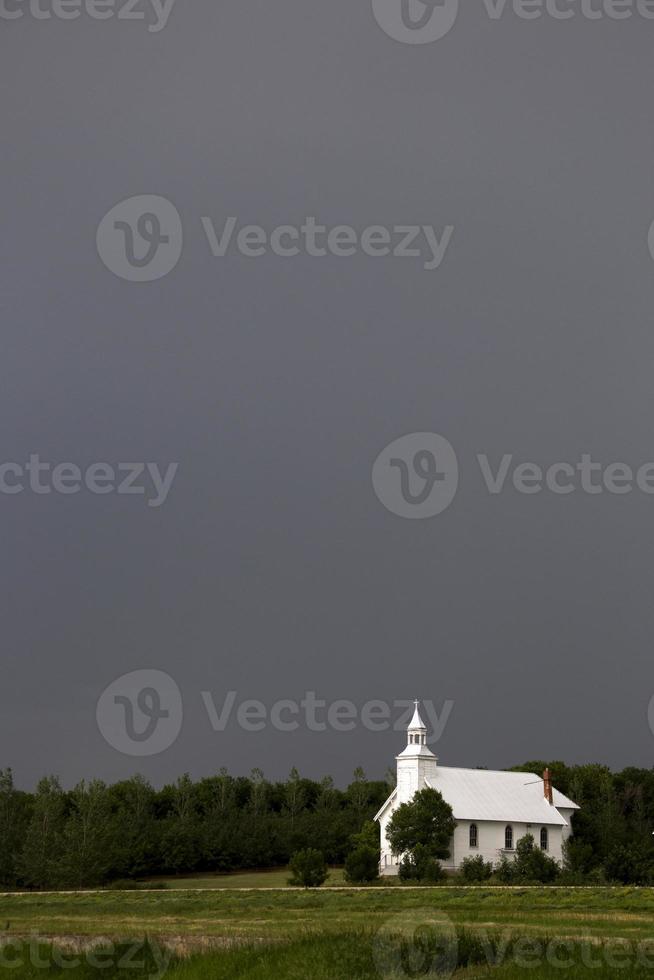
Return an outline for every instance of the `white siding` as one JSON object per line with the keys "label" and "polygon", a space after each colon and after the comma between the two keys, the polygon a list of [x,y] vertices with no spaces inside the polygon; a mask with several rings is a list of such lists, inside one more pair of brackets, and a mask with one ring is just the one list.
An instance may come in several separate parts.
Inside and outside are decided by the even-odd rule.
{"label": "white siding", "polygon": [[[533,836],[536,846],[540,846],[540,834],[542,826],[547,826],[548,834],[548,854],[560,863],[562,859],[562,830],[566,829],[556,825],[535,824],[529,825],[524,823],[514,822],[510,824],[513,829],[513,851],[505,851],[505,831],[507,824],[493,821],[462,821],[457,824],[454,837],[454,852],[453,861],[443,862],[444,866],[458,868],[465,858],[481,855],[485,861],[497,865],[504,854],[510,858],[515,855],[515,848],[519,839],[529,834]],[[470,823],[477,824],[478,847],[471,848],[469,844]]]}
{"label": "white siding", "polygon": [[[563,828],[557,825],[530,825],[518,822],[511,823],[513,830],[513,851],[504,850],[506,823],[494,821],[459,821],[456,827],[449,857],[440,861],[446,870],[453,871],[458,869],[465,858],[481,855],[484,860],[497,866],[504,854],[510,859],[514,857],[517,842],[529,833],[533,836],[536,846],[540,847],[540,834],[542,826],[547,826],[548,834],[548,855],[562,863],[562,843],[571,831],[569,827]],[[386,828],[395,807],[393,803],[380,818],[380,825],[382,846],[380,866],[380,870],[383,875],[398,874],[398,868],[388,846],[386,839]],[[477,826],[478,847],[470,847],[470,825],[474,822]],[[569,814],[563,813],[567,820]]]}

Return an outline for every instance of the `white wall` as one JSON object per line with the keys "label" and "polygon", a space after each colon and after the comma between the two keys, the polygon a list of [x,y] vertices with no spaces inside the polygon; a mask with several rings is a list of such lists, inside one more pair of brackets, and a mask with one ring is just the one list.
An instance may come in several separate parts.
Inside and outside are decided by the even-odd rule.
{"label": "white wall", "polygon": [[[478,832],[478,846],[472,849],[469,844],[469,834],[471,821],[458,821],[454,836],[454,859],[443,863],[445,867],[458,867],[465,858],[481,855],[485,861],[498,864],[504,854],[510,858],[514,852],[504,850],[506,824],[494,821],[476,821]],[[549,840],[547,854],[559,862],[562,860],[562,828],[555,825],[547,825]],[[540,846],[540,835],[542,824],[529,824],[512,822],[514,851],[519,839],[529,834],[533,835],[536,846]]]}
{"label": "white wall", "polygon": [[[515,847],[519,839],[529,834],[533,835],[536,846],[540,846],[540,838],[541,824],[512,823],[514,851],[504,851],[506,823],[493,821],[476,821],[478,833],[478,846],[472,849],[469,844],[470,824],[474,821],[457,821],[450,858],[441,861],[443,867],[449,870],[455,870],[466,857],[482,856],[485,861],[497,866],[503,854],[510,858],[515,855]],[[381,841],[382,843],[380,869],[382,874],[397,874],[399,868],[394,863],[386,838],[386,828],[395,807],[390,805],[380,820]],[[564,828],[554,825],[547,825],[548,833],[548,855],[562,863],[562,842],[570,833],[570,826]],[[561,810],[562,815],[568,822],[573,810]]]}
{"label": "white wall", "polygon": [[411,801],[418,790],[426,788],[425,780],[435,780],[437,771],[437,759],[433,757],[410,756],[397,757],[397,794],[396,801],[397,805]]}

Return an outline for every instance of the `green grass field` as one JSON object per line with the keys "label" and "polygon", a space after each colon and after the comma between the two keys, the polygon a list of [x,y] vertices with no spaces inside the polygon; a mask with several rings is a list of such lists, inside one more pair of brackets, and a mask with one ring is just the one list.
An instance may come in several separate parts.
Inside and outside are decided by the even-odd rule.
{"label": "green grass field", "polygon": [[[193,877],[173,877],[152,879],[155,884],[162,882],[169,888],[177,889],[236,888],[280,888],[287,887],[290,874],[289,869],[276,869],[263,871],[241,872],[220,875],[209,874]],[[345,884],[343,868],[330,868],[329,878],[327,882],[328,886],[339,886]]]}
{"label": "green grass field", "polygon": [[[70,977],[115,976],[109,968],[91,970],[83,951],[100,937],[106,943],[132,939],[139,947],[146,935],[157,950],[165,950],[166,977],[186,980],[239,978],[257,980],[273,976],[278,980],[377,980],[381,978],[454,976],[463,978],[490,976],[499,980],[512,980],[517,976],[548,977],[654,977],[654,889],[618,888],[469,888],[446,886],[410,890],[398,886],[366,890],[240,891],[227,887],[209,892],[195,888],[180,890],[62,894],[17,894],[0,896],[0,926],[5,943],[14,941],[16,950],[31,936],[83,954],[79,968],[64,970]],[[429,936],[445,937],[458,948],[457,970],[431,951]],[[1,959],[6,968],[13,956],[22,964],[6,970],[9,977],[39,977],[49,970],[34,967],[15,952]],[[528,943],[521,960],[511,943]],[[156,963],[139,974],[155,977],[159,971]],[[496,962],[487,953],[490,948],[504,952]],[[551,938],[570,944],[564,948],[552,947]],[[258,877],[267,883],[272,877],[264,873]],[[63,972],[53,963],[52,972]]]}

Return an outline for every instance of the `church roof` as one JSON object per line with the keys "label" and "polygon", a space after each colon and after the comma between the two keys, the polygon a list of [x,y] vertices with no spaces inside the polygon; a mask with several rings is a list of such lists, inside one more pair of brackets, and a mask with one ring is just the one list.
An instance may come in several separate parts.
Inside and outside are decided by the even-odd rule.
{"label": "church roof", "polygon": [[[567,826],[567,821],[557,808],[579,810],[577,805],[557,790],[553,789],[553,805],[549,804],[543,793],[543,779],[531,773],[454,768],[438,765],[434,779],[425,780],[425,786],[438,790],[453,810],[454,818],[458,820],[511,822]],[[396,789],[377,814],[377,819],[395,797]]]}
{"label": "church roof", "polygon": [[420,757],[432,759],[436,758],[434,754],[426,744],[413,744],[409,743],[401,753],[396,758],[409,756],[414,757]]}

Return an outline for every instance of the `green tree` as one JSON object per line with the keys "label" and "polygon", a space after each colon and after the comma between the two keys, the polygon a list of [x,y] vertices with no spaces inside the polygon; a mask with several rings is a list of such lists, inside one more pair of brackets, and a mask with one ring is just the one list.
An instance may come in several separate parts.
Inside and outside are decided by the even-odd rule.
{"label": "green tree", "polygon": [[293,828],[297,818],[304,808],[306,800],[306,794],[298,770],[294,767],[291,771],[284,790],[284,804],[285,810],[289,817],[291,828]]}
{"label": "green tree", "polygon": [[352,835],[351,839],[351,845],[353,849],[360,847],[369,847],[378,851],[380,850],[380,835],[379,826],[374,821],[370,820],[364,823],[359,833]]}
{"label": "green tree", "polygon": [[167,818],[162,840],[162,854],[165,865],[176,873],[195,870],[200,856],[200,830],[194,803],[194,787],[188,773],[178,779],[171,790],[171,812]]}
{"label": "green tree", "polygon": [[107,845],[109,841],[108,822],[109,811],[107,786],[97,779],[87,784],[83,779],[70,793],[70,806],[62,836],[62,852],[55,875],[63,887],[83,888],[99,884],[106,879],[111,860]]}
{"label": "green tree", "polygon": [[235,795],[234,780],[229,774],[227,768],[223,767],[219,771],[218,775],[209,780],[204,780],[203,783],[208,786],[209,792],[209,805],[207,809],[216,814],[223,816],[233,811],[235,804]]}
{"label": "green tree", "polygon": [[157,868],[159,844],[158,828],[154,814],[154,804],[155,794],[151,785],[139,774],[129,779],[121,782],[109,788],[109,804],[111,812],[109,820],[110,851],[112,859],[110,871],[111,878],[131,878],[145,875]]}
{"label": "green tree", "polygon": [[348,788],[347,793],[356,814],[363,814],[369,799],[369,789],[365,773],[362,767],[356,767],[353,773],[353,780]]}
{"label": "green tree", "polygon": [[393,814],[387,828],[387,837],[394,853],[400,855],[413,852],[419,844],[434,858],[445,858],[449,856],[451,839],[456,825],[451,806],[445,802],[440,792],[431,788],[427,788],[417,792],[409,803],[401,804]]}
{"label": "green tree", "polygon": [[319,790],[315,806],[316,810],[331,813],[338,809],[339,803],[339,791],[335,789],[333,777],[326,776],[320,781]]}
{"label": "green tree", "polygon": [[17,875],[16,860],[23,830],[23,824],[20,795],[14,786],[12,769],[0,770],[0,884],[11,886],[16,885]]}
{"label": "green tree", "polygon": [[53,776],[40,779],[33,800],[32,814],[26,830],[24,842],[18,861],[19,874],[23,883],[32,888],[46,888],[54,885],[57,880],[59,865],[63,851],[63,834],[65,819],[65,796],[57,778]]}
{"label": "green tree", "polygon": [[596,864],[596,858],[592,844],[582,839],[573,836],[568,838],[563,844],[564,869],[570,874],[582,877],[590,873],[593,868]]}
{"label": "green tree", "polygon": [[254,768],[251,772],[250,782],[251,786],[250,803],[250,808],[253,816],[257,819],[264,815],[267,806],[269,791],[269,785],[265,779],[263,771],[259,768]]}
{"label": "green tree", "polygon": [[328,870],[323,853],[311,847],[297,852],[291,857],[290,866],[292,876],[289,880],[289,884],[306,888],[313,888],[320,887],[326,880],[328,876]]}
{"label": "green tree", "polygon": [[227,769],[222,767],[217,776],[202,780],[198,787],[199,802],[202,815],[201,825],[202,859],[209,870],[227,871],[239,866],[239,812],[235,779],[229,775]]}
{"label": "green tree", "polygon": [[619,882],[623,884],[650,885],[654,879],[654,865],[650,848],[641,845],[637,842],[631,842],[627,844],[618,844],[614,846],[608,855],[604,866],[607,878],[611,881]]}
{"label": "green tree", "polygon": [[366,821],[358,834],[353,834],[350,840],[351,848],[346,857],[345,864],[345,877],[348,882],[355,884],[362,884],[375,881],[379,876],[380,841],[379,829],[375,821]]}

